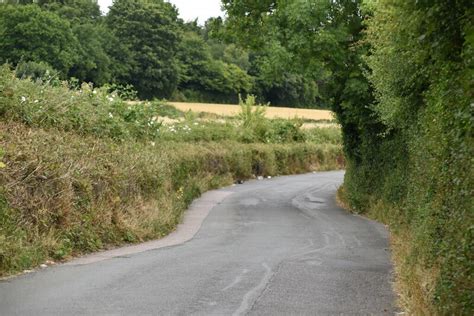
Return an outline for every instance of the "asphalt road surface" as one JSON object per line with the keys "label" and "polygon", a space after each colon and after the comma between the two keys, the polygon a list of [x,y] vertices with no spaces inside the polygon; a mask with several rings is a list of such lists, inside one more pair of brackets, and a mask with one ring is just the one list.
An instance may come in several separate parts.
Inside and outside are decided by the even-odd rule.
{"label": "asphalt road surface", "polygon": [[66,265],[59,265],[0,282],[0,315],[72,315],[76,314],[109,315],[359,315],[392,315],[396,312],[394,304],[395,298],[391,285],[392,271],[388,246],[388,233],[383,225],[351,214],[336,206],[335,193],[343,178],[343,172],[324,172],[253,181],[211,192],[225,198],[212,208],[194,237],[186,242],[143,252],[87,262],[75,261]]}

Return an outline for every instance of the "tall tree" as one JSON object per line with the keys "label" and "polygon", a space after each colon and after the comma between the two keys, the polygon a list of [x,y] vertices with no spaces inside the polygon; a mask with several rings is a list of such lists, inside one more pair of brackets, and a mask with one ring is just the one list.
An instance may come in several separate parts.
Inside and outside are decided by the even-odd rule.
{"label": "tall tree", "polygon": [[249,92],[252,86],[252,79],[243,69],[232,63],[227,63],[218,59],[214,59],[211,53],[210,47],[199,33],[187,31],[183,35],[183,39],[179,47],[178,57],[180,62],[180,82],[179,87],[182,92],[194,95],[195,101],[218,102],[237,102],[239,93],[245,94]]}
{"label": "tall tree", "polygon": [[176,57],[177,48],[179,41],[179,27],[176,8],[169,3],[162,0],[151,1],[141,0],[116,0],[110,8],[107,18],[107,24],[120,41],[131,53],[132,62],[130,73],[122,75],[121,81],[133,84],[142,98],[151,98],[155,97],[164,98],[169,97],[176,88],[178,81],[178,67]]}
{"label": "tall tree", "polygon": [[38,5],[0,5],[0,34],[2,34],[2,38],[0,42],[0,62],[9,62],[15,64],[22,60],[26,61],[45,62],[57,69],[65,77],[71,68],[78,62],[78,55],[77,53],[80,48],[79,44],[71,29],[71,25],[67,20],[63,19],[54,13],[42,10]]}
{"label": "tall tree", "polygon": [[[371,96],[369,86],[363,74],[361,55],[361,48],[355,45],[360,37],[360,33],[363,28],[360,7],[361,0],[299,0],[295,1],[279,0],[252,1],[248,0],[223,0],[223,5],[228,15],[225,27],[227,32],[241,44],[263,53],[259,67],[266,75],[263,82],[270,82],[271,74],[275,76],[274,81],[278,83],[279,87],[292,86],[291,82],[299,82],[307,85],[305,89],[307,95],[316,94],[316,102],[321,106],[331,107],[342,114],[342,107],[357,106],[371,102]],[[304,80],[294,81],[298,76]],[[316,89],[310,87],[316,85]],[[357,87],[358,91],[352,91]],[[269,91],[274,90],[271,86]]]}
{"label": "tall tree", "polygon": [[[54,12],[70,22],[72,31],[79,42],[79,47],[77,53],[79,57],[77,61],[67,74],[71,77],[74,77],[81,81],[92,82],[99,86],[110,82],[114,80],[117,74],[114,72],[117,62],[113,57],[112,51],[110,49],[110,42],[117,42],[117,40],[112,38],[113,34],[104,25],[99,6],[96,2],[88,0],[40,0],[39,3],[43,9]],[[127,56],[125,50],[123,55]]]}

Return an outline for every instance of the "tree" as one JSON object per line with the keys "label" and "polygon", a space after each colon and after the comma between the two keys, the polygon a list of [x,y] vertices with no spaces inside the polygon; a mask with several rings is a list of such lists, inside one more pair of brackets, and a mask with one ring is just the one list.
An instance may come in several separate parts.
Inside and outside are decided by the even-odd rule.
{"label": "tree", "polygon": [[92,82],[98,85],[102,85],[111,82],[115,74],[113,72],[113,59],[111,58],[106,50],[106,44],[105,40],[107,36],[108,29],[97,24],[87,23],[82,24],[77,24],[73,26],[72,30],[79,42],[80,48],[78,52],[79,59],[69,71],[69,76],[74,77],[85,82]]}
{"label": "tree", "polygon": [[100,7],[97,1],[85,0],[40,0],[36,1],[31,1],[39,4],[43,8],[49,11],[55,12],[60,16],[68,20],[72,23],[78,23],[82,24],[87,23],[93,23],[101,19],[101,14]]}
{"label": "tree", "polygon": [[201,36],[194,32],[187,32],[183,34],[183,39],[179,47],[178,56],[180,63],[180,80],[179,87],[182,92],[190,91],[201,101],[224,102],[236,102],[239,93],[248,93],[252,86],[252,79],[245,71],[233,64],[226,63],[221,60],[214,59],[211,53],[210,48]]}
{"label": "tree", "polygon": [[52,66],[59,71],[64,78],[69,71],[78,61],[78,56],[79,44],[73,33],[69,22],[63,19],[54,13],[45,11],[36,5],[0,5],[0,34],[2,34],[2,39],[0,42],[0,62],[4,63],[9,62],[15,65],[22,60],[26,61],[45,62]]}
{"label": "tree", "polygon": [[[224,27],[226,31],[242,45],[249,47],[258,52],[253,72],[258,78],[261,90],[269,97],[276,90],[280,95],[282,90],[289,94],[275,97],[297,103],[293,96],[300,95],[299,99],[314,98],[319,107],[330,107],[336,112],[344,128],[355,129],[351,111],[365,111],[365,106],[373,101],[369,83],[364,76],[365,67],[362,57],[367,48],[358,43],[363,29],[363,18],[360,8],[361,0],[318,0],[302,1],[268,0],[255,2],[248,0],[223,0],[223,5],[229,17]],[[302,89],[295,89],[298,84]],[[357,143],[351,141],[351,146]],[[276,83],[273,87],[272,81]]]}
{"label": "tree", "polygon": [[50,0],[41,0],[37,3],[44,9],[55,13],[69,21],[71,25],[71,29],[79,43],[79,45],[77,53],[79,57],[77,61],[69,71],[68,76],[77,78],[79,81],[92,82],[97,85],[102,85],[111,82],[116,75],[113,71],[113,65],[114,61],[107,49],[108,42],[112,40],[110,32],[103,24],[99,5],[95,2],[88,0],[64,0],[60,1]]}
{"label": "tree", "polygon": [[140,0],[136,1],[126,0],[116,0],[113,4],[107,17],[107,24],[120,41],[131,53],[131,68],[129,73],[123,76],[121,80],[132,84],[137,90],[141,98],[168,98],[176,88],[178,81],[178,67],[176,57],[177,48],[179,41],[179,28],[176,8],[172,5],[161,0],[153,1]]}

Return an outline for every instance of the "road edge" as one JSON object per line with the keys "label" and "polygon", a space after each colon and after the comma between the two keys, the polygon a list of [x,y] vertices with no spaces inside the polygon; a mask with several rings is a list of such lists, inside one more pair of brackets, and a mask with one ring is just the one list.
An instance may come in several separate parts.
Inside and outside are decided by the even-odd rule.
{"label": "road edge", "polygon": [[185,211],[183,221],[177,226],[176,230],[163,238],[138,244],[95,253],[69,261],[63,264],[67,266],[85,265],[111,259],[117,257],[121,257],[157,249],[179,245],[184,243],[190,240],[194,237],[201,227],[203,222],[215,206],[219,204],[225,199],[234,193],[233,191],[217,190],[212,190],[205,193],[199,198],[193,201],[189,208]]}

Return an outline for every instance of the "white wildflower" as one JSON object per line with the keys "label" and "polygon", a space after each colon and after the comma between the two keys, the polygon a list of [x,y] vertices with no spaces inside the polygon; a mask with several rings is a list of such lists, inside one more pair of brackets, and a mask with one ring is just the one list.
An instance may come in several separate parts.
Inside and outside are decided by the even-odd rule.
{"label": "white wildflower", "polygon": [[25,96],[21,96],[21,102],[26,102],[26,100],[27,100]]}
{"label": "white wildflower", "polygon": [[109,102],[113,102],[114,100],[114,98],[113,97],[109,97],[107,98]]}
{"label": "white wildflower", "polygon": [[151,146],[155,147],[153,146],[155,146],[155,142],[152,141],[151,144]]}
{"label": "white wildflower", "polygon": [[94,94],[97,94],[97,91],[95,90],[94,89],[92,93]]}
{"label": "white wildflower", "polygon": [[113,118],[113,114],[109,112],[109,118]]}
{"label": "white wildflower", "polygon": [[35,101],[34,99],[34,103],[38,103],[40,101],[36,99]]}

